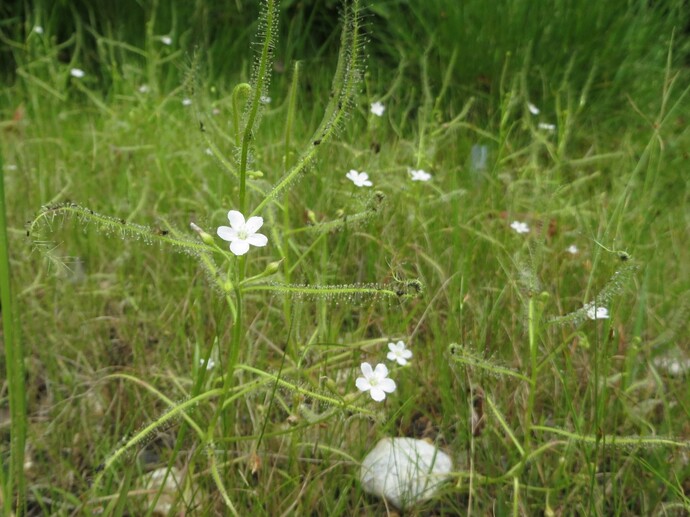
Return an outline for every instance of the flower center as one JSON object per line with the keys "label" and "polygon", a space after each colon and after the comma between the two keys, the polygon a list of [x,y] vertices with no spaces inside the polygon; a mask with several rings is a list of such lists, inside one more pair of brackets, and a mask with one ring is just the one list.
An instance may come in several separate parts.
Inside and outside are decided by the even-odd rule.
{"label": "flower center", "polygon": [[242,240],[246,240],[248,235],[247,229],[243,228],[237,232],[238,237]]}

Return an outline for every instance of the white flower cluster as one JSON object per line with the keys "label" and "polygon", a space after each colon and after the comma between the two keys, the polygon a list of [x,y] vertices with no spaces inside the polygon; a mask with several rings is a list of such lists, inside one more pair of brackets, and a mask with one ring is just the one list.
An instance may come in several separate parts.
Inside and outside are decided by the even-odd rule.
{"label": "white flower cluster", "polygon": [[[388,377],[389,371],[386,365],[382,363],[377,364],[374,369],[369,362],[363,362],[360,367],[363,376],[356,379],[356,387],[363,392],[368,392],[374,401],[379,402],[383,401],[388,393],[393,393],[396,389],[396,383]],[[412,352],[408,349],[403,341],[399,341],[396,343],[388,343],[388,350],[387,359],[395,362],[401,366],[405,366],[412,357]]]}

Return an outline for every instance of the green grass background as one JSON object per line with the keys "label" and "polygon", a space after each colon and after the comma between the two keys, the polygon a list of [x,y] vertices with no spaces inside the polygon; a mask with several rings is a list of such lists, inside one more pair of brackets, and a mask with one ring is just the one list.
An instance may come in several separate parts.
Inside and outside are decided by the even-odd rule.
{"label": "green grass background", "polygon": [[[285,356],[291,381],[324,393],[351,394],[361,361],[383,362],[387,341],[403,339],[415,354],[411,366],[393,371],[399,389],[379,406],[362,396],[357,403],[380,414],[372,421],[266,385],[233,402],[234,428],[215,443],[226,489],[241,515],[382,515],[386,505],[360,491],[357,462],[383,436],[431,437],[455,459],[455,475],[437,498],[410,511],[414,515],[588,515],[683,515],[687,510],[690,391],[685,376],[670,373],[662,361],[690,359],[687,321],[690,311],[688,75],[688,21],[684,2],[485,1],[372,1],[365,12],[367,65],[357,103],[337,142],[325,145],[315,165],[288,196],[289,216],[275,210],[264,215],[270,247],[248,253],[250,275],[279,258],[274,242],[288,238],[293,259],[302,257],[291,280],[315,286],[420,279],[426,287],[417,298],[402,301],[251,295],[245,310],[247,333],[239,361],[276,374]],[[29,515],[77,515],[82,504],[107,507],[112,514],[141,515],[150,508],[143,472],[170,460],[180,423],[161,430],[115,466],[98,492],[88,491],[97,467],[133,433],[160,417],[169,406],[143,386],[147,384],[178,403],[189,394],[198,373],[198,358],[217,342],[221,359],[231,332],[227,307],[195,260],[164,247],[101,232],[77,219],[55,218],[47,235],[68,269],[57,268],[36,251],[24,227],[44,205],[70,201],[126,221],[187,232],[190,220],[212,233],[237,202],[237,186],[205,149],[194,111],[219,110],[207,131],[223,152],[234,157],[229,124],[232,87],[251,78],[258,10],[254,2],[6,2],[0,9],[0,117],[13,285],[25,353],[28,417],[25,472]],[[303,63],[289,153],[307,146],[328,98],[339,43],[339,2],[283,2],[269,104],[255,137],[255,164],[269,184],[282,176],[288,95],[294,59]],[[188,434],[173,463],[185,473],[186,502],[178,497],[175,508],[200,515],[225,512],[209,471],[206,451]],[[312,217],[325,221],[361,211],[375,190],[385,194],[383,208],[365,222],[321,236],[299,231]],[[611,319],[549,324],[592,301],[603,288]],[[9,445],[7,382],[0,387],[0,453],[7,468]],[[375,188],[360,191],[344,178],[350,168],[369,172]],[[473,145],[487,146],[487,170],[474,171],[470,158]],[[410,183],[407,168],[422,168],[434,175],[430,183]],[[471,413],[481,407],[485,418],[482,430],[472,434]],[[461,345],[473,364],[458,362],[449,351],[452,343]],[[382,119],[369,114],[369,103],[380,99],[387,107]],[[520,236],[508,227],[514,219],[529,223],[531,232]],[[499,366],[538,380],[535,384],[497,372]],[[214,413],[216,400],[194,409],[201,417]],[[69,76],[72,66],[87,72],[81,81]],[[242,370],[236,382],[249,385],[253,376]],[[538,128],[539,121],[557,125],[554,133]],[[528,101],[542,109],[537,117],[528,113]]]}

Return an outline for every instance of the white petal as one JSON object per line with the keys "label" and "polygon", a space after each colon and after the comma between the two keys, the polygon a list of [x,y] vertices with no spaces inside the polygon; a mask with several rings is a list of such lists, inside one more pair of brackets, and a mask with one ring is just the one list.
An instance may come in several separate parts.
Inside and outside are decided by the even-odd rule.
{"label": "white petal", "polygon": [[393,361],[397,361],[398,356],[397,356],[396,352],[392,351],[391,351],[389,352],[388,352],[387,356],[386,356],[388,360]]}
{"label": "white petal", "polygon": [[370,379],[373,375],[372,365],[367,362],[363,362],[360,367],[363,374],[366,379]]}
{"label": "white petal", "polygon": [[217,234],[221,239],[232,242],[237,238],[237,232],[233,229],[229,227],[225,226],[220,226],[217,230]]}
{"label": "white petal", "polygon": [[372,387],[370,390],[370,394],[373,400],[377,402],[380,402],[384,400],[386,396],[384,390],[377,386],[378,387]]}
{"label": "white petal", "polygon": [[260,229],[264,221],[262,217],[255,216],[250,218],[246,221],[245,228],[247,233],[251,234],[256,233],[256,231]]}
{"label": "white petal", "polygon": [[239,211],[233,210],[228,211],[228,219],[232,228],[236,230],[239,230],[243,228],[245,224],[245,217]]}
{"label": "white petal", "polygon": [[238,256],[243,255],[247,253],[249,249],[249,243],[244,240],[236,240],[230,243],[230,249],[232,253]]}
{"label": "white petal", "polygon": [[249,244],[258,247],[262,247],[267,245],[268,239],[265,235],[261,234],[252,234],[247,237],[246,240]]}
{"label": "white petal", "polygon": [[394,380],[387,378],[381,380],[377,386],[377,388],[379,388],[384,391],[388,393],[391,393],[395,391],[397,386]]}
{"label": "white petal", "polygon": [[385,364],[381,363],[377,364],[374,371],[374,375],[379,379],[385,379],[388,375],[389,371]]}
{"label": "white petal", "polygon": [[412,351],[406,349],[401,352],[401,356],[406,359],[408,359],[412,357],[413,355]]}
{"label": "white petal", "polygon": [[356,380],[356,387],[361,391],[368,391],[371,389],[371,385],[367,379],[363,377],[358,377]]}

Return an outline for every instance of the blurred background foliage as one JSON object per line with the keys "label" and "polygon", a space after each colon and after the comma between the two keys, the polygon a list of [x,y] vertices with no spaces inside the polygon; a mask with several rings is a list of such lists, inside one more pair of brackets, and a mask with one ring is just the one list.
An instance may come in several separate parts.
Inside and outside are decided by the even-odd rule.
{"label": "blurred background foliage", "polygon": [[[619,0],[595,3],[585,0],[500,0],[492,3],[484,0],[373,0],[367,3],[369,74],[377,81],[389,80],[399,70],[412,88],[419,85],[421,57],[427,54],[431,86],[440,84],[451,63],[451,99],[474,95],[486,100],[489,107],[497,105],[502,84],[526,70],[533,102],[538,103],[561,83],[577,93],[590,86],[588,102],[611,113],[611,108],[628,107],[626,95],[642,102],[658,98],[657,83],[648,79],[663,73],[669,49],[673,50],[673,65],[684,67],[689,61],[689,11],[686,0]],[[114,68],[98,66],[104,55],[98,48],[102,38],[122,42],[121,51],[109,54],[110,65],[140,62],[145,67],[146,53],[135,51],[151,45],[150,37],[169,36],[187,56],[198,50],[209,81],[233,81],[248,74],[252,56],[244,50],[252,46],[260,2],[241,0],[221,2],[205,0],[162,2],[155,1],[63,0],[9,0],[0,5],[2,24],[2,71],[4,79],[14,80],[18,55],[11,42],[25,40],[37,24],[56,42],[74,42],[63,47],[57,57],[67,63],[79,52],[79,66],[101,74],[100,80],[105,91],[112,87],[113,77],[102,77]],[[340,1],[336,0],[287,0],[281,3],[280,40],[277,50],[277,81],[286,80],[279,73],[295,59],[334,61],[338,46]],[[173,87],[183,81],[184,66],[170,67],[161,87]]]}

